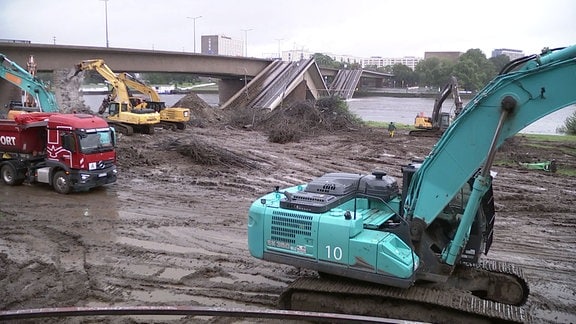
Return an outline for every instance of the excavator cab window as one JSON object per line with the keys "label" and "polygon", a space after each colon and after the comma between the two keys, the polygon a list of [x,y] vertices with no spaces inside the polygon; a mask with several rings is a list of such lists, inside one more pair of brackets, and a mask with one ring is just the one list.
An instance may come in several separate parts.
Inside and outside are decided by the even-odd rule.
{"label": "excavator cab window", "polygon": [[110,102],[109,107],[109,115],[113,116],[118,114],[119,112],[119,104],[116,102]]}

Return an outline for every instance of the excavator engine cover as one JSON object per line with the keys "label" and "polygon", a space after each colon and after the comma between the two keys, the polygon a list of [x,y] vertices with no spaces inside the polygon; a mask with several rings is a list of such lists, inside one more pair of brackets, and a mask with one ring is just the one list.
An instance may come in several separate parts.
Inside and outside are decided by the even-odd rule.
{"label": "excavator engine cover", "polygon": [[388,176],[380,172],[374,172],[374,175],[365,175],[342,173],[329,173],[315,179],[308,183],[305,190],[291,194],[285,192],[286,197],[281,199],[280,204],[281,208],[304,211],[315,213],[323,213],[353,198],[358,194],[366,196],[376,197],[386,201],[388,201],[399,194],[399,189],[395,178]]}

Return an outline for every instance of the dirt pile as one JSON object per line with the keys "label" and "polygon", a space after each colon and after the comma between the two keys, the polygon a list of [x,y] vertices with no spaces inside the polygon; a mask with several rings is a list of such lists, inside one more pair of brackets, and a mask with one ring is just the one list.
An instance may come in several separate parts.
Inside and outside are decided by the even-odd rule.
{"label": "dirt pile", "polygon": [[213,124],[217,123],[221,121],[223,117],[220,111],[212,107],[202,100],[197,94],[193,93],[189,93],[174,104],[172,107],[176,107],[189,108],[191,111],[191,118],[190,125],[197,127],[204,127],[209,124]]}
{"label": "dirt pile", "polygon": [[84,113],[93,114],[92,110],[85,103],[82,95],[81,95],[79,90],[83,82],[84,78],[83,72],[75,76],[73,75],[74,71],[70,69],[55,70],[53,78],[55,80],[53,88],[56,98],[56,102],[60,103],[60,112],[65,113],[70,113],[74,111],[78,113]]}
{"label": "dirt pile", "polygon": [[315,102],[308,101],[304,102],[298,102],[278,107],[271,111],[267,109],[249,108],[241,108],[228,111],[229,117],[229,124],[235,127],[241,127],[249,129],[255,129],[267,133],[269,141],[275,143],[299,142],[303,138],[340,131],[356,131],[364,129],[362,121],[348,110],[345,102],[337,98],[332,97],[321,99]]}

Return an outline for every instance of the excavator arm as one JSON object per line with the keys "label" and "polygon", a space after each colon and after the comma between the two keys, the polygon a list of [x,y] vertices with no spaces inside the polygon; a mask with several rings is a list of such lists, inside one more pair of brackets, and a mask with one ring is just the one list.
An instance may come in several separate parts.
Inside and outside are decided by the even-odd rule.
{"label": "excavator arm", "polygon": [[446,84],[442,90],[437,96],[434,102],[434,105],[431,117],[426,117],[420,114],[416,117],[414,126],[418,129],[409,132],[410,135],[417,136],[439,137],[451,123],[452,118],[448,112],[442,112],[442,108],[443,104],[450,94],[452,94],[455,106],[454,113],[454,119],[462,112],[463,106],[458,87],[458,82],[456,77],[452,76],[449,83]]}
{"label": "excavator arm", "polygon": [[136,90],[148,96],[151,100],[157,102],[161,102],[160,97],[156,91],[151,87],[150,87],[126,72],[122,72],[118,74],[118,78],[128,87]]}
{"label": "excavator arm", "polygon": [[59,108],[56,101],[55,96],[52,92],[48,90],[47,86],[39,79],[14,62],[10,60],[4,55],[0,53],[0,77],[18,87],[32,97],[42,112],[58,112]]}
{"label": "excavator arm", "polygon": [[[576,103],[576,45],[561,50],[551,51],[524,60],[520,69],[501,74],[492,81],[470,101],[461,114],[448,129],[413,176],[404,201],[404,213],[410,221],[414,240],[419,240],[419,236],[442,212],[468,182],[472,177],[474,181],[471,194],[453,240],[442,252],[442,259],[445,263],[454,264],[466,244],[471,225],[479,207],[481,198],[490,186],[490,169],[497,149],[504,141],[535,121],[562,108]],[[428,252],[419,250],[419,255]]]}
{"label": "excavator arm", "polygon": [[110,100],[128,104],[130,106],[130,95],[128,90],[125,84],[119,80],[117,76],[106,64],[103,59],[92,59],[90,60],[85,60],[75,65],[76,70],[75,75],[83,71],[88,70],[93,70],[99,73],[103,77],[111,84],[114,89],[113,94]]}
{"label": "excavator arm", "polygon": [[463,107],[463,103],[460,96],[458,86],[458,82],[456,77],[451,76],[450,81],[443,89],[440,94],[435,100],[432,116],[433,127],[440,128],[440,113],[444,102],[451,93],[454,100],[455,107],[454,114],[456,118],[462,111]]}

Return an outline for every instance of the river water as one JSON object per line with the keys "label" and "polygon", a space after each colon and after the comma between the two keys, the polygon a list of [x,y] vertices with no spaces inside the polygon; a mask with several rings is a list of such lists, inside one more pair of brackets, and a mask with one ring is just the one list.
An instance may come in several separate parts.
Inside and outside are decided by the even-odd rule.
{"label": "river water", "polygon": [[[431,115],[434,104],[434,98],[406,98],[384,97],[366,97],[362,98],[355,98],[348,100],[349,110],[365,121],[389,122],[391,121],[404,124],[413,124],[415,116],[422,111],[427,117]],[[572,105],[549,115],[539,120],[522,130],[521,133],[542,134],[555,134],[558,127],[563,126],[566,119],[576,111],[576,105]],[[93,111],[97,111],[105,95],[84,95],[84,101]],[[161,99],[167,103],[165,104],[169,107],[173,105],[185,95],[179,94],[161,94]],[[216,107],[218,104],[218,94],[199,94],[199,97],[212,106]],[[447,99],[443,106],[443,111],[450,111],[455,108],[454,103]]]}

